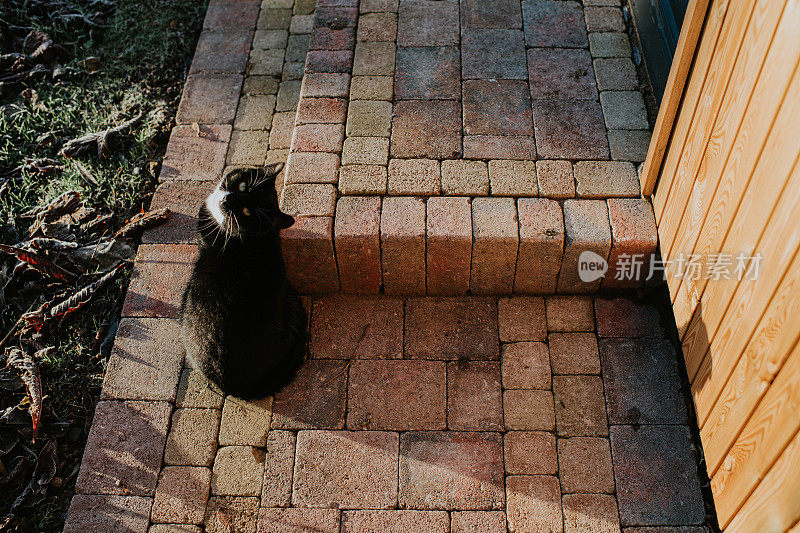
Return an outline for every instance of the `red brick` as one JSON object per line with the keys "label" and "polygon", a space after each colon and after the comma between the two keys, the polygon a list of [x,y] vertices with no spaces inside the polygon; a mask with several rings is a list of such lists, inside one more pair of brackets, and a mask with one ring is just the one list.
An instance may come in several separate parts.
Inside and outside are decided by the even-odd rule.
{"label": "red brick", "polygon": [[595,327],[594,313],[591,299],[587,297],[567,295],[558,295],[545,298],[547,322],[549,331],[571,332],[582,331],[593,331]]}
{"label": "red brick", "polygon": [[166,222],[144,232],[142,242],[146,244],[187,244],[195,242],[197,231],[197,214],[200,206],[217,185],[215,181],[169,181],[161,184],[157,187],[150,205],[150,210],[157,210],[166,208],[170,210],[170,214]]}
{"label": "red brick", "polygon": [[540,195],[550,198],[570,198],[575,196],[575,184],[572,165],[570,161],[550,160],[541,160],[536,162],[537,175]]}
{"label": "red brick", "polygon": [[174,401],[184,356],[183,344],[171,342],[181,336],[178,320],[158,319],[125,319],[120,321],[112,352],[107,364],[101,397],[105,398],[143,400],[159,400]]}
{"label": "red brick", "polygon": [[503,419],[501,389],[500,364],[493,362],[469,361],[467,362],[452,362],[447,364],[447,427],[452,430],[485,431],[503,431]]}
{"label": "red brick", "polygon": [[315,26],[310,37],[309,50],[345,50],[349,51],[354,48],[356,33],[354,27],[337,29]]}
{"label": "red brick", "polygon": [[438,195],[441,189],[440,172],[440,165],[438,161],[429,159],[393,159],[389,162],[387,191],[391,195]]}
{"label": "red brick", "polygon": [[576,48],[586,47],[588,43],[583,10],[580,4],[576,2],[564,2],[556,0],[529,0],[523,3],[523,14],[526,44],[530,47],[553,47]]}
{"label": "red brick", "polygon": [[301,100],[307,98],[323,97],[328,98],[348,98],[350,82],[350,75],[343,73],[319,73],[307,72],[303,78],[301,88]]}
{"label": "red brick", "polygon": [[158,523],[175,523],[202,524],[206,505],[209,496],[211,472],[208,468],[195,467],[167,466],[161,472],[151,513],[151,521]]}
{"label": "red brick", "polygon": [[638,304],[630,298],[620,298],[611,299],[599,298],[595,301],[595,308],[597,320],[598,335],[602,337],[618,337],[635,338],[642,337],[663,336],[658,310],[648,304]]}
{"label": "red brick", "polygon": [[459,6],[451,3],[425,0],[411,0],[413,1],[401,2],[399,10],[397,41],[398,46],[432,46],[455,45],[459,43]]}
{"label": "red brick", "polygon": [[557,475],[559,471],[559,462],[556,451],[556,438],[552,433],[535,431],[512,431],[504,434],[504,458],[506,474],[520,474],[531,475],[538,474]]}
{"label": "red brick", "polygon": [[232,497],[228,496],[218,497],[214,496],[209,499],[204,522],[204,533],[229,533],[233,530],[237,533],[256,533],[259,503],[258,498],[252,497]]}
{"label": "red brick", "polygon": [[381,255],[384,290],[386,294],[425,294],[425,252],[425,219],[426,209],[424,201],[420,198],[400,197],[388,197],[383,200],[381,220]]}
{"label": "red brick", "polygon": [[536,158],[536,148],[534,144],[534,138],[530,136],[508,136],[486,135],[465,135],[463,141],[463,149],[464,157],[470,159],[499,159],[528,160]]}
{"label": "red brick", "polygon": [[347,371],[342,372],[346,363],[339,361],[313,360],[305,363],[298,373],[295,379],[274,397],[272,427],[283,429],[339,429],[344,427],[347,380]]}
{"label": "red brick", "polygon": [[289,431],[271,430],[268,434],[266,444],[266,452],[264,476],[261,497],[261,505],[268,507],[288,507],[290,503],[292,478],[293,473],[296,439],[295,434]]}
{"label": "red brick", "polygon": [[427,286],[428,294],[439,295],[462,295],[468,292],[472,249],[472,225],[470,200],[466,198],[432,197],[427,202],[426,232]]}
{"label": "red brick", "polygon": [[339,158],[338,154],[314,152],[295,152],[290,154],[286,164],[285,181],[286,184],[298,183],[336,183],[338,179]]}
{"label": "red brick", "polygon": [[348,432],[344,431],[302,431],[298,434],[295,473],[293,484],[292,503],[296,507],[392,508],[397,505],[398,477],[398,435],[394,433],[371,431]]}
{"label": "red brick", "polygon": [[225,164],[225,160],[232,129],[229,125],[213,125],[209,126],[201,126],[199,134],[192,126],[176,126],[172,131],[168,147],[159,174],[159,181],[175,179],[190,180],[220,180]]}
{"label": "red brick", "polygon": [[504,342],[531,341],[542,341],[546,339],[547,331],[544,299],[540,297],[514,297],[500,299],[498,303],[500,340]]}
{"label": "red brick", "polygon": [[348,395],[348,406],[347,429],[398,430],[444,429],[446,425],[445,415],[446,407],[446,376],[444,363],[431,361],[354,361],[350,366],[350,381]]}
{"label": "red brick", "polygon": [[287,267],[287,277],[294,288],[302,293],[323,292],[330,292],[339,290],[339,282],[333,247],[333,217],[295,217],[295,223],[290,228],[281,230],[282,253]]}
{"label": "red brick", "polygon": [[502,350],[502,360],[503,388],[508,389],[549,389],[551,385],[551,373],[547,345],[539,342],[518,342],[520,343],[504,344]]}
{"label": "red brick", "polygon": [[257,533],[298,533],[306,531],[312,531],[318,533],[339,533],[340,529],[339,509],[308,509],[296,508],[276,509],[260,508]]}
{"label": "red brick", "polygon": [[75,494],[72,499],[63,529],[64,533],[107,533],[111,531],[117,531],[127,533],[146,533],[153,499],[135,496],[119,496],[87,495]]}
{"label": "red brick", "polygon": [[[612,244],[609,256],[609,270],[603,282],[603,288],[629,288],[642,286],[649,272],[652,257],[656,252],[658,238],[653,209],[648,200],[641,198],[615,198],[607,200],[612,237]],[[635,260],[641,264],[639,275],[629,276],[635,272],[620,269],[618,263],[620,259],[627,255],[629,260]]]}
{"label": "red brick", "polygon": [[401,507],[420,509],[468,510],[473,509],[502,509],[505,502],[503,487],[502,443],[500,433],[443,432],[408,432],[402,434],[400,445],[399,488],[399,503]]}
{"label": "red brick", "polygon": [[434,99],[460,99],[461,93],[460,55],[457,47],[400,47],[397,52],[397,71],[395,77],[394,93],[397,100],[415,99],[419,100]]}
{"label": "red brick", "polygon": [[253,29],[258,16],[259,6],[258,1],[251,1],[231,2],[223,0],[216,0],[209,3],[203,25],[203,29]]}
{"label": "red brick", "polygon": [[538,154],[543,158],[566,159],[572,160],[581,159],[600,159],[609,157],[609,151],[605,125],[599,103],[593,100],[571,100],[538,100],[533,102],[533,109],[536,143]]}
{"label": "red brick", "polygon": [[[353,66],[353,52],[349,50],[337,50],[333,51],[323,50],[312,50],[307,53],[305,72],[313,74],[326,73],[338,73],[345,74],[350,73]],[[324,95],[327,96],[340,96],[338,95]]]}
{"label": "red brick", "polygon": [[176,118],[176,124],[191,124],[196,122],[200,124],[232,124],[235,114],[243,78],[242,74],[227,74],[223,75],[192,75],[188,77],[182,95]]}
{"label": "red brick", "polygon": [[164,450],[171,408],[168,402],[118,401],[100,401],[97,405],[76,484],[76,493],[153,496]]}
{"label": "red brick", "polygon": [[548,339],[552,369],[554,374],[600,374],[600,366],[597,339],[594,333],[587,332],[585,333],[551,333]]}
{"label": "red brick", "polygon": [[380,219],[381,197],[341,197],[337,205],[334,227],[334,239],[342,291],[349,293],[378,293],[381,286],[380,243]]}
{"label": "red brick", "polygon": [[336,98],[302,98],[299,103],[297,111],[296,124],[342,124],[345,122],[347,113],[347,100]]}
{"label": "red brick", "polygon": [[[620,533],[619,516],[615,497],[610,495],[592,494],[569,494],[563,496],[562,502],[564,515],[565,533],[578,533],[589,531],[600,533]],[[660,529],[661,533],[669,532]]]}
{"label": "red brick", "polygon": [[335,210],[337,191],[333,184],[289,184],[283,188],[280,201],[280,209],[286,213],[302,217],[333,217]]}
{"label": "red brick", "polygon": [[460,511],[451,513],[451,533],[506,533],[506,517],[504,512],[500,511]]}
{"label": "red brick", "polygon": [[603,384],[599,376],[576,375],[558,375],[553,377],[553,388],[555,399],[557,430],[559,436],[608,436],[608,426],[605,401],[603,394]]}
{"label": "red brick", "polygon": [[553,431],[555,427],[555,418],[552,392],[548,390],[506,390],[503,395],[504,415],[506,430],[528,430]]}
{"label": "red brick", "polygon": [[122,311],[122,317],[156,317],[179,318],[182,293],[190,274],[197,252],[197,245],[157,245],[140,245]]}
{"label": "red brick", "polygon": [[565,247],[561,271],[559,277],[558,292],[576,292],[583,293],[597,291],[600,285],[602,277],[590,282],[583,282],[579,276],[579,264],[582,252],[591,252],[606,260],[611,247],[611,233],[608,221],[608,212],[605,202],[600,200],[566,200],[563,205],[565,232]]}
{"label": "red brick", "polygon": [[564,230],[562,209],[558,202],[542,198],[519,198],[517,202],[519,222],[519,234],[520,238],[514,286],[514,292],[525,294],[550,294],[555,292],[562,259],[564,240]]}
{"label": "red brick", "polygon": [[252,31],[239,28],[230,30],[214,31],[202,31],[196,46],[190,70],[190,74],[201,72],[213,72],[244,73],[251,45],[253,35]]}
{"label": "red brick", "polygon": [[398,299],[355,297],[336,295],[315,299],[311,321],[309,348],[312,357],[321,358],[349,359],[353,357],[361,359],[402,359],[403,347],[403,301]]}
{"label": "red brick", "polygon": [[545,531],[553,533],[561,533],[563,529],[560,486],[558,478],[550,476],[509,476],[506,480],[507,504],[507,518],[509,531],[517,532],[540,531]]}
{"label": "red brick", "polygon": [[520,7],[520,3],[514,0],[502,0],[490,3],[480,0],[466,0],[461,4],[462,26],[466,28],[522,28],[522,15]]}
{"label": "red brick", "polygon": [[364,15],[359,18],[358,25],[358,41],[395,41],[397,30],[397,15],[393,13],[372,13],[374,14]]}
{"label": "red brick", "polygon": [[522,31],[511,29],[491,29],[463,28],[461,41],[463,62],[463,79],[527,79],[527,72],[525,61],[525,50],[524,35]]}
{"label": "red brick", "polygon": [[344,125],[340,124],[307,124],[296,126],[292,137],[291,152],[325,152],[340,153],[344,140]]}
{"label": "red brick", "polygon": [[562,488],[564,493],[614,493],[614,486],[611,453],[609,442],[606,438],[582,437],[571,438],[558,440],[558,451]]}
{"label": "red brick", "polygon": [[436,158],[457,158],[461,156],[461,105],[456,101],[399,101],[395,103],[391,137],[391,157],[402,158],[406,157],[413,158],[421,157]]}
{"label": "red brick", "polygon": [[472,203],[473,243],[470,288],[474,294],[511,294],[513,287],[519,240],[517,212],[514,200],[510,198],[475,198]]}
{"label": "red brick", "polygon": [[392,510],[362,510],[358,511],[344,511],[342,522],[342,533],[359,533],[370,532],[393,533],[422,532],[431,533],[449,533],[449,527],[448,513],[441,511]]}
{"label": "red brick", "polygon": [[470,80],[464,82],[463,106],[464,112],[464,134],[469,135],[528,136],[533,136],[533,127],[529,88],[526,82],[522,81],[500,80]]}
{"label": "red brick", "polygon": [[497,329],[497,308],[494,300],[487,298],[463,297],[465,298],[426,298],[410,299],[406,302],[405,347],[406,356],[413,358],[456,360],[462,359],[499,360],[499,345]]}
{"label": "red brick", "polygon": [[528,68],[532,99],[554,99],[558,98],[585,99],[597,99],[598,95],[592,64],[592,57],[587,49],[533,48],[528,51]]}

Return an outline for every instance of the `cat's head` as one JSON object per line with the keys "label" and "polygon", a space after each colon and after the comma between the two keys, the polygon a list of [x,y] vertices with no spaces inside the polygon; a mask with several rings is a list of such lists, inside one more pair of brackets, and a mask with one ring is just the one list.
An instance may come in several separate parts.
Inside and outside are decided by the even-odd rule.
{"label": "cat's head", "polygon": [[280,211],[276,193],[275,182],[277,176],[283,167],[282,162],[260,168],[237,168],[229,171],[205,201],[205,207],[212,219],[208,222],[215,224],[225,236],[243,238],[273,233],[277,234],[278,230],[290,227],[295,222],[293,217]]}

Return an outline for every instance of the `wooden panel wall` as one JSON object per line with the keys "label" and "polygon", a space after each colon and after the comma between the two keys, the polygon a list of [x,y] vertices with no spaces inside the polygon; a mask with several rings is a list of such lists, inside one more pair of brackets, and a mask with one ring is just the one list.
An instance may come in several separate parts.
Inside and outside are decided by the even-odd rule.
{"label": "wooden panel wall", "polygon": [[[682,90],[668,96],[661,112],[679,102],[675,116],[658,122],[671,125],[656,131],[645,170],[655,182],[653,198],[663,258],[668,261],[697,253],[706,263],[718,253],[763,254],[758,279],[689,279],[679,275],[677,263],[666,270],[721,527],[729,531],[781,532],[800,529],[800,288],[800,0],[711,0],[706,10],[695,9],[704,20],[696,47],[675,63],[692,61]],[[666,146],[661,158],[652,147]],[[684,22],[684,31],[695,22],[690,20]]]}

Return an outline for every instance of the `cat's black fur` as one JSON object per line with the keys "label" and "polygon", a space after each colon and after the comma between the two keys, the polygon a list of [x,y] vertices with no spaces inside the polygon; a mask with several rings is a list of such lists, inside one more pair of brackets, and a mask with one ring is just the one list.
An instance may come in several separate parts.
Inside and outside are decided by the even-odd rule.
{"label": "cat's black fur", "polygon": [[262,398],[277,392],[292,380],[302,363],[304,354],[306,316],[301,300],[288,283],[280,248],[279,229],[291,226],[295,219],[279,210],[274,180],[283,165],[274,165],[260,169],[236,169],[226,175],[217,189],[200,208],[198,221],[199,255],[184,293],[181,311],[182,332],[188,361],[225,392],[243,398]]}

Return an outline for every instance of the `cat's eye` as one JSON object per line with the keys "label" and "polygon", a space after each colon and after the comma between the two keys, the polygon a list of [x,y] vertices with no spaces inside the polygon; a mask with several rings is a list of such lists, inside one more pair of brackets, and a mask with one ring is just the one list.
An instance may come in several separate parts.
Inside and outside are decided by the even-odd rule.
{"label": "cat's eye", "polygon": [[[238,188],[240,192],[245,192],[247,188],[247,184],[243,181],[241,183],[240,181]],[[248,214],[249,216],[249,213]]]}
{"label": "cat's eye", "polygon": [[242,208],[242,213],[246,216],[250,216],[251,214],[249,208],[245,207]]}

